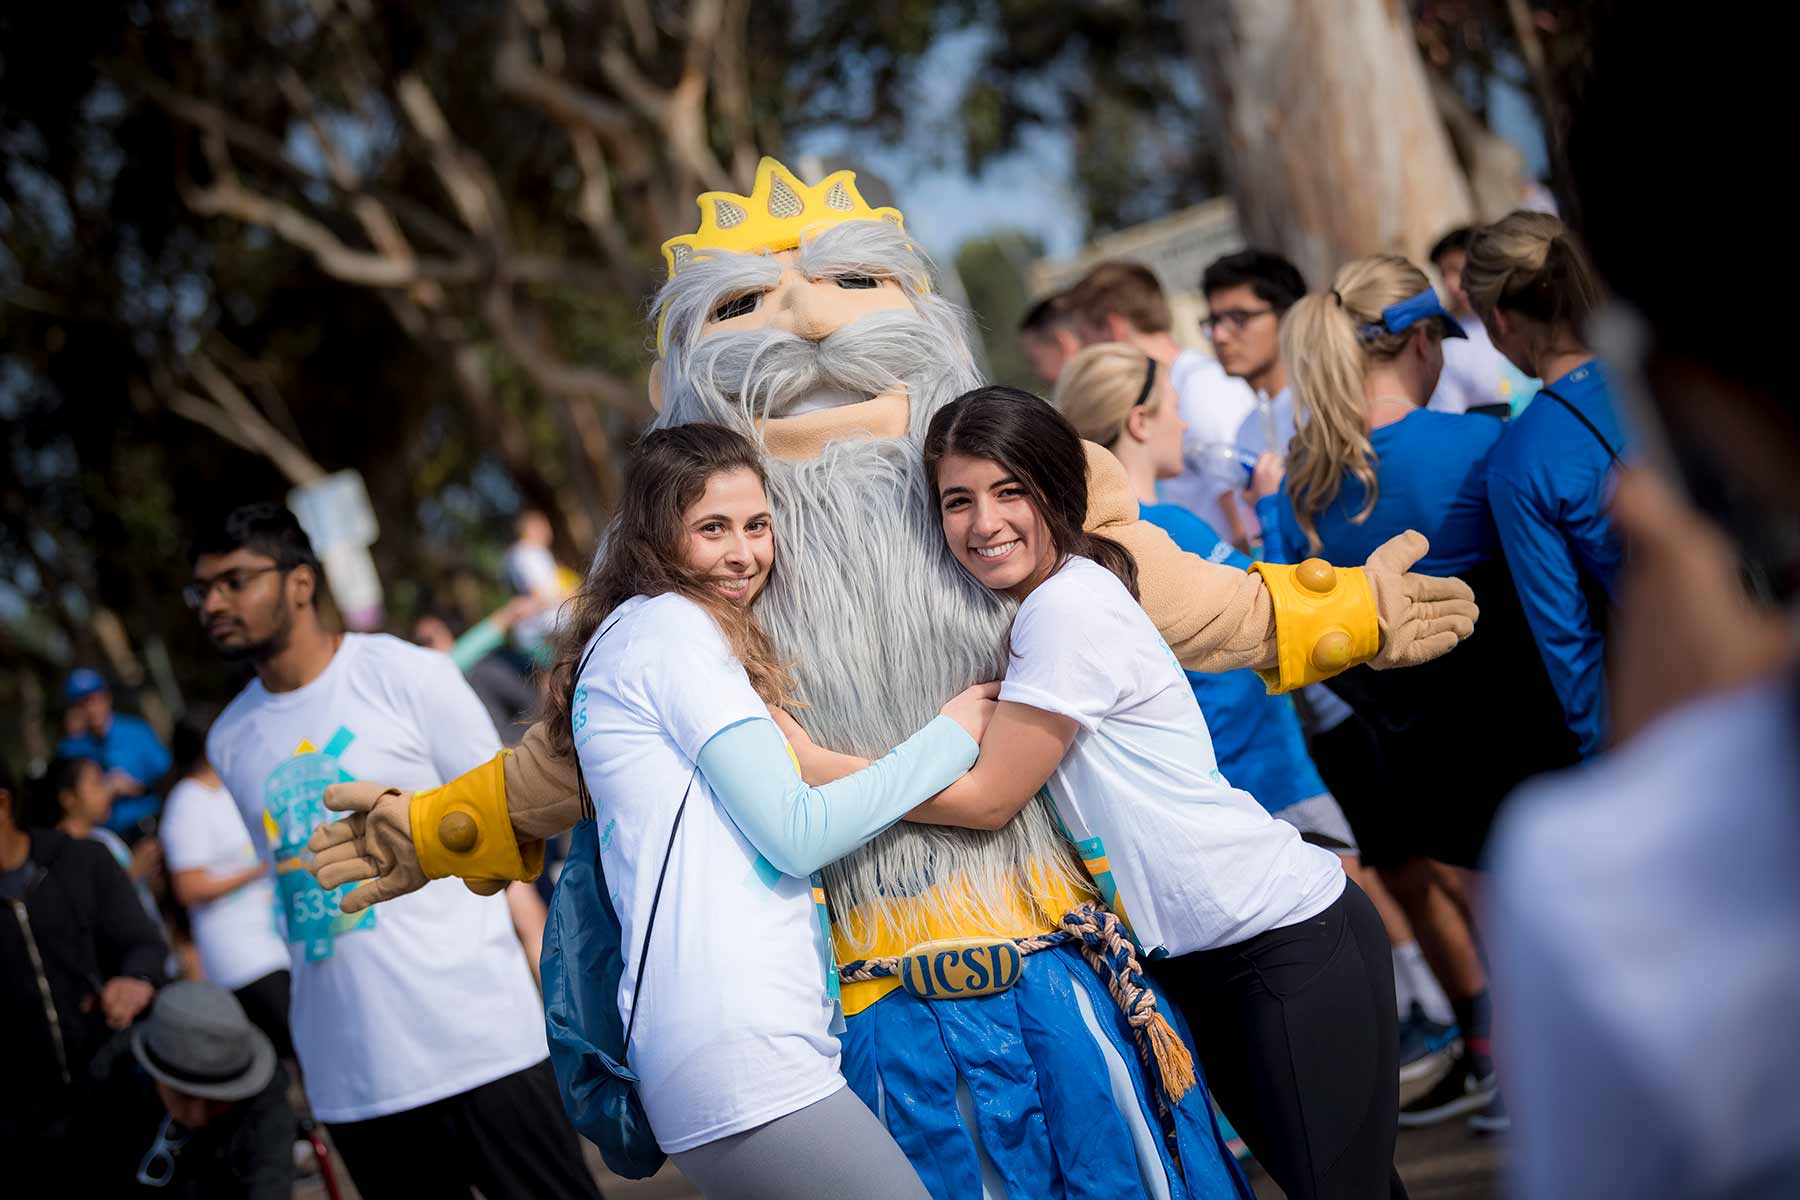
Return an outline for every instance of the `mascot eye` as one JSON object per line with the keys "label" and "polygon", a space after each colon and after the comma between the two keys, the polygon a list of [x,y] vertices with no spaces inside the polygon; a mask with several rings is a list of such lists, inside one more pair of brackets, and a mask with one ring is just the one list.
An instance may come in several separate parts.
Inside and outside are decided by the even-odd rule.
{"label": "mascot eye", "polygon": [[842,275],[835,278],[836,285],[844,289],[873,289],[879,286],[879,280],[873,276],[863,275]]}
{"label": "mascot eye", "polygon": [[741,295],[725,300],[716,307],[711,318],[715,322],[728,320],[756,311],[762,295],[754,292]]}

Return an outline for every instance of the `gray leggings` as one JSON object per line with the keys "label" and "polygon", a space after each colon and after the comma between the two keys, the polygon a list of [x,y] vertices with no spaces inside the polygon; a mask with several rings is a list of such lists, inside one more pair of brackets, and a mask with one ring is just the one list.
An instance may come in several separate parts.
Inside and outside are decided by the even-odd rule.
{"label": "gray leggings", "polygon": [[839,1200],[850,1194],[861,1200],[930,1200],[927,1191],[887,1130],[847,1085],[821,1101],[752,1129],[671,1156],[679,1169],[710,1200]]}

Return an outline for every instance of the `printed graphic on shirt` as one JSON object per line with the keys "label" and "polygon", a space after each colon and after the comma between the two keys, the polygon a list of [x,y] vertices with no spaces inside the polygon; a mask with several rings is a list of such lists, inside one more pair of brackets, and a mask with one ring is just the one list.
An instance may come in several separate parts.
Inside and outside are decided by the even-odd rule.
{"label": "printed graphic on shirt", "polygon": [[341,767],[340,758],[356,737],[349,729],[340,726],[322,750],[303,739],[291,757],[277,765],[264,783],[264,826],[269,838],[287,941],[303,946],[307,962],[333,957],[335,937],[375,927],[375,909],[345,917],[340,910],[342,897],[354,884],[347,884],[326,892],[306,869],[305,846],[315,828],[333,817],[323,805],[323,792],[330,785],[355,779]]}

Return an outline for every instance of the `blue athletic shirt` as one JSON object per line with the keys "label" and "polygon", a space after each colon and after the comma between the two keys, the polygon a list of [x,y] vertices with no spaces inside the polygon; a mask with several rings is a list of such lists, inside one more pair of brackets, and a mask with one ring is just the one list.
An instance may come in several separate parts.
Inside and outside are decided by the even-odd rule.
{"label": "blue athletic shirt", "polygon": [[[1315,517],[1321,544],[1316,555],[1338,566],[1359,566],[1387,540],[1411,528],[1427,537],[1431,550],[1412,570],[1430,575],[1458,575],[1501,554],[1488,498],[1487,459],[1504,432],[1503,424],[1490,418],[1418,410],[1370,433],[1379,487],[1375,506],[1362,523],[1351,522],[1366,500],[1365,486],[1347,471],[1336,499]],[[1257,504],[1265,531],[1273,526],[1279,531],[1268,550],[1272,559],[1312,556],[1285,488]]]}
{"label": "blue athletic shirt", "polygon": [[[1585,758],[1599,751],[1605,726],[1602,635],[1589,606],[1586,582],[1611,597],[1622,554],[1605,512],[1611,457],[1592,431],[1553,398],[1540,392],[1526,411],[1512,421],[1489,462],[1488,491],[1494,519],[1517,591],[1546,669]],[[1595,360],[1552,381],[1544,388],[1561,396],[1594,425],[1614,452],[1623,455],[1627,446],[1603,367]]]}
{"label": "blue athletic shirt", "polygon": [[[1270,696],[1254,670],[1242,669],[1216,674],[1185,672],[1210,732],[1220,769],[1233,786],[1251,794],[1270,814],[1328,791],[1308,754],[1298,716],[1287,696]],[[1245,570],[1252,561],[1218,537],[1211,525],[1181,506],[1169,504],[1141,505],[1139,516],[1163,529],[1182,550]]]}
{"label": "blue athletic shirt", "polygon": [[138,781],[142,789],[138,794],[117,796],[105,826],[116,833],[128,833],[143,817],[160,812],[161,798],[151,791],[171,766],[171,756],[149,724],[138,717],[115,713],[104,737],[96,738],[88,734],[61,739],[56,746],[60,756],[94,759],[105,770],[121,769]]}

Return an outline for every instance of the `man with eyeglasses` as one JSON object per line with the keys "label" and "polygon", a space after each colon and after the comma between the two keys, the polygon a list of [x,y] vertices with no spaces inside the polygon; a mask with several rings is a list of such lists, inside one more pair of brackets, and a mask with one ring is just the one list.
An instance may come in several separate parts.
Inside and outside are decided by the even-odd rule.
{"label": "man with eyeglasses", "polygon": [[413,790],[435,786],[491,758],[501,744],[487,712],[449,657],[390,636],[330,632],[319,617],[322,571],[294,515],[276,504],[257,504],[233,511],[196,537],[187,599],[217,650],[254,666],[256,677],[223,712],[207,736],[207,757],[238,806],[260,857],[273,864],[292,972],[291,1030],[313,1114],[329,1125],[340,1155],[363,1195],[463,1195],[597,1198],[556,1091],[537,993],[502,896],[476,894],[452,879],[347,918],[339,909],[344,888],[324,892],[305,868],[304,845],[327,815],[321,797],[329,784],[368,777]]}
{"label": "man with eyeglasses", "polygon": [[1114,259],[1097,264],[1065,294],[1065,303],[1084,344],[1119,342],[1133,346],[1165,368],[1177,395],[1180,415],[1188,427],[1183,446],[1188,465],[1183,474],[1157,485],[1161,502],[1177,504],[1199,516],[1239,549],[1248,549],[1253,518],[1250,506],[1236,497],[1244,481],[1234,461],[1221,472],[1219,459],[1234,459],[1232,443],[1238,427],[1254,406],[1254,395],[1241,381],[1228,377],[1217,361],[1200,349],[1183,349],[1174,338],[1171,312],[1161,284],[1148,266]]}

